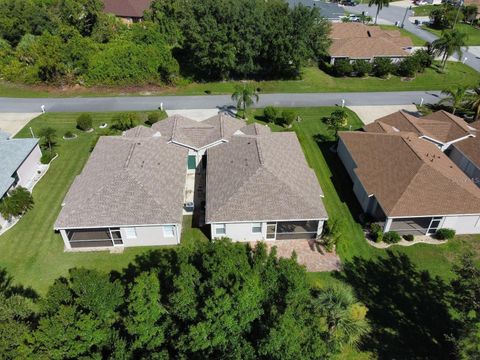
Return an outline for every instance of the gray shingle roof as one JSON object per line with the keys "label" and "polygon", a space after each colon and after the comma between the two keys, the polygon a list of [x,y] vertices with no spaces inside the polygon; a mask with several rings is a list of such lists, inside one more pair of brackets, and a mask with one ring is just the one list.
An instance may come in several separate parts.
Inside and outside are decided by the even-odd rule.
{"label": "gray shingle roof", "polygon": [[55,228],[70,228],[137,225],[144,224],[166,224],[181,223],[183,206],[186,170],[187,148],[169,145],[161,138],[101,137],[82,173],[76,178],[65,199],[65,204],[55,224]]}
{"label": "gray shingle roof", "polygon": [[235,136],[227,143],[207,150],[206,222],[273,220],[315,219],[327,218],[327,214],[321,199],[322,191],[313,170],[309,168],[295,133],[291,132],[285,132],[256,137],[244,136]]}
{"label": "gray shingle roof", "polygon": [[245,126],[244,122],[224,114],[219,114],[215,116],[200,122],[183,117],[179,115],[175,115],[164,120],[156,123],[152,127],[152,129],[161,133],[162,137],[166,137],[170,141],[187,146],[196,150],[204,148],[210,145],[223,140],[228,140],[236,131]]}
{"label": "gray shingle roof", "polygon": [[13,175],[36,146],[38,143],[38,139],[26,138],[27,139],[22,139],[0,140],[0,199],[6,193],[14,182]]}

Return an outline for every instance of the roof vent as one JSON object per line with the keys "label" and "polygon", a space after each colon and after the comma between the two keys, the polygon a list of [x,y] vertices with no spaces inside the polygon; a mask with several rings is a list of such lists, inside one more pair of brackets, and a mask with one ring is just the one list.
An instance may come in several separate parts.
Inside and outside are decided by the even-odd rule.
{"label": "roof vent", "polygon": [[161,137],[162,136],[160,132],[158,131],[152,135],[154,136],[152,137]]}

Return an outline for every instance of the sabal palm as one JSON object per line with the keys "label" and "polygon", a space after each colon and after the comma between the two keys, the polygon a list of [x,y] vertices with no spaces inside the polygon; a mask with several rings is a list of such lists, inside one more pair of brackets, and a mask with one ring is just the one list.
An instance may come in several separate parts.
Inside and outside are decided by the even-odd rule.
{"label": "sabal palm", "polygon": [[475,88],[474,88],[472,92],[468,95],[467,104],[467,105],[475,114],[475,120],[479,120],[480,118],[480,86],[479,86]]}
{"label": "sabal palm", "polygon": [[328,287],[320,292],[316,300],[316,306],[321,315],[326,318],[328,338],[329,345],[333,348],[337,349],[341,348],[345,345],[354,345],[359,341],[361,336],[367,333],[369,329],[369,325],[365,319],[366,308],[357,301],[351,289],[345,285]]}
{"label": "sabal palm", "polygon": [[369,0],[368,6],[370,7],[374,5],[378,6],[377,7],[377,9],[374,23],[377,24],[377,23],[379,12],[384,6],[386,7],[390,6],[389,5],[390,0]]}
{"label": "sabal palm", "polygon": [[257,102],[259,101],[259,97],[257,93],[253,87],[244,85],[243,87],[239,85],[235,87],[235,91],[231,97],[233,101],[236,101],[237,105],[237,109],[243,110],[243,115],[245,118],[245,112],[247,108],[253,105],[254,101]]}
{"label": "sabal palm", "polygon": [[455,114],[456,110],[461,106],[464,101],[467,90],[467,88],[465,87],[460,87],[462,86],[458,87],[444,90],[443,89],[442,94],[448,95],[443,99],[442,98],[441,103],[447,103],[451,104],[452,108],[452,113]]}
{"label": "sabal palm", "polygon": [[447,30],[442,33],[441,37],[432,42],[432,49],[435,55],[442,56],[442,69],[445,69],[446,63],[449,57],[453,55],[453,54],[457,54],[460,59],[463,54],[462,47],[466,46],[466,34],[457,30]]}

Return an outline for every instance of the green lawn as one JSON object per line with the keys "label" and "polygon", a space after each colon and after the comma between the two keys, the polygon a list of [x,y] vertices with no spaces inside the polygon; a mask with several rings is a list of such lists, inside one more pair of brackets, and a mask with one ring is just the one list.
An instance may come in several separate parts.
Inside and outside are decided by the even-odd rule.
{"label": "green lawn", "polygon": [[[466,42],[467,46],[480,46],[480,29],[474,26],[468,24],[460,23],[456,25],[455,29],[456,29],[467,34],[467,37]],[[440,37],[442,32],[442,30],[434,29],[427,26],[423,26],[424,29]]]}
{"label": "green lawn", "polygon": [[[288,80],[249,82],[254,86],[260,89],[260,93],[301,93],[324,92],[347,92],[400,91],[427,90],[439,90],[457,85],[473,86],[480,82],[480,74],[466,65],[459,63],[449,63],[446,73],[439,73],[433,68],[428,69],[422,74],[418,74],[415,79],[406,81],[394,75],[388,79],[382,79],[374,77],[362,78],[337,78],[329,75],[316,67],[307,67],[303,69],[302,80]],[[152,89],[148,92],[140,91],[127,92],[121,89],[98,89],[94,90],[89,89],[66,91],[50,91],[35,89],[23,86],[0,82],[0,96],[19,97],[46,97],[91,96],[103,96],[150,95],[204,95],[208,93],[215,94],[231,94],[234,90],[235,86],[244,83],[232,81],[221,81],[223,82],[191,83],[175,87]],[[419,42],[421,40],[417,39],[413,41]]]}
{"label": "green lawn", "polygon": [[424,46],[426,42],[427,41],[410,32],[402,28],[392,25],[379,25],[381,29],[388,30],[398,30],[403,36],[410,37],[412,41],[414,46]]}
{"label": "green lawn", "polygon": [[440,7],[437,5],[423,5],[421,6],[415,7],[413,8],[414,16],[429,16],[430,14],[434,9]]}

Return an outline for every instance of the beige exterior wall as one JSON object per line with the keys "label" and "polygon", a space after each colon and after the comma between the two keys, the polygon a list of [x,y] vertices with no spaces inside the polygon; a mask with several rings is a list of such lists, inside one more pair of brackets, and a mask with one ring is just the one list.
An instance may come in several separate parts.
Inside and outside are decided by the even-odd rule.
{"label": "beige exterior wall", "polygon": [[125,247],[148,246],[175,245],[179,244],[180,240],[181,228],[179,224],[175,224],[174,233],[174,237],[165,237],[164,230],[164,226],[154,226],[134,227],[135,231],[137,235],[135,238],[128,238],[127,235],[126,228],[120,228],[121,233],[123,242]]}
{"label": "beige exterior wall", "polygon": [[25,187],[34,177],[40,164],[40,160],[42,155],[38,143],[36,146],[22,164],[17,170],[16,172],[18,176],[19,180],[17,185]]}
{"label": "beige exterior wall", "polygon": [[470,178],[480,187],[480,168],[474,164],[460,151],[456,147],[452,146],[450,150],[448,155],[453,162]]}
{"label": "beige exterior wall", "polygon": [[480,215],[466,215],[462,216],[446,216],[441,226],[443,228],[447,228],[454,229],[458,235],[465,234],[480,234]]}

